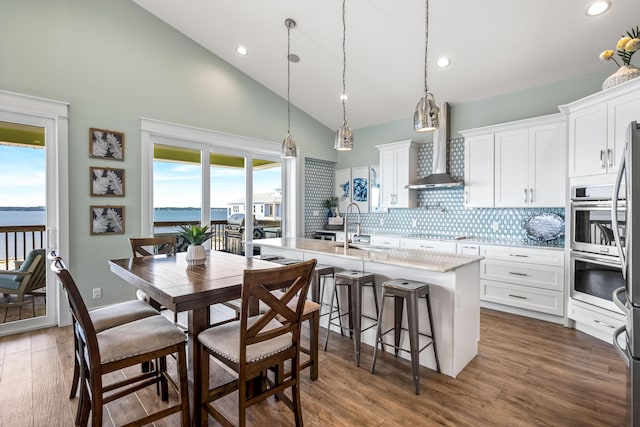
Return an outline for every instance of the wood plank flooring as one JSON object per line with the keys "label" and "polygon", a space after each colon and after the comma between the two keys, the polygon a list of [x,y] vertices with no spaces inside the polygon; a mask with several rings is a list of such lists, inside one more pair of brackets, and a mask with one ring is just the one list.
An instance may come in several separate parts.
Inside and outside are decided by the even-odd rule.
{"label": "wood plank flooring", "polygon": [[[481,313],[481,337],[478,356],[454,379],[423,368],[421,372],[421,395],[414,395],[409,362],[379,352],[375,376],[369,373],[372,349],[364,345],[361,368],[354,367],[351,341],[336,334],[331,337],[329,351],[320,353],[320,378],[310,382],[307,370],[303,372],[302,397],[304,422],[306,426],[504,426],[623,426],[629,424],[627,404],[627,369],[611,346],[580,332],[554,324],[483,309]],[[51,426],[72,426],[77,399],[67,399],[72,370],[73,352],[71,329],[67,326],[0,338],[0,426],[28,427]],[[165,404],[157,398],[154,387],[140,391],[137,395],[108,404],[104,426],[120,425],[132,417]],[[283,403],[270,399],[248,410],[249,426],[293,426],[293,416]],[[223,400],[223,406],[233,419],[235,404],[233,395]],[[216,365],[212,370],[211,379],[231,375]],[[178,426],[177,417],[156,422],[156,426]],[[128,372],[119,372],[112,376],[124,376]],[[326,331],[321,329],[321,340]],[[177,397],[172,391],[172,402]]]}

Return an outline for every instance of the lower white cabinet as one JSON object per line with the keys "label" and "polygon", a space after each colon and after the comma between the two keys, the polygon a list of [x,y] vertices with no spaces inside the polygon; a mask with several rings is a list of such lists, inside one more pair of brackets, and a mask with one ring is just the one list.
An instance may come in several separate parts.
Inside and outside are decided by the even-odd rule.
{"label": "lower white cabinet", "polygon": [[428,240],[408,238],[402,238],[399,246],[403,249],[417,249],[431,251],[445,252],[452,253],[456,253],[456,243],[452,242]]}
{"label": "lower white cabinet", "polygon": [[372,235],[370,239],[370,244],[373,246],[392,248],[400,248],[400,237],[382,236],[378,236]]}
{"label": "lower white cabinet", "polygon": [[456,254],[480,256],[480,245],[476,244],[464,243],[457,243],[456,246]]}
{"label": "lower white cabinet", "polygon": [[499,309],[501,305],[517,308],[523,310],[519,314],[536,316],[535,313],[542,313],[559,317],[564,316],[564,303],[565,299],[564,282],[564,251],[555,249],[528,248],[495,246],[482,246],[481,253],[485,258],[481,262],[480,280],[481,286],[481,300],[500,305],[493,307]]}
{"label": "lower white cabinet", "polygon": [[569,299],[568,306],[568,318],[574,320],[576,329],[612,344],[613,342],[613,334],[617,328],[622,327],[626,323],[624,315],[599,308],[592,305],[577,300]]}

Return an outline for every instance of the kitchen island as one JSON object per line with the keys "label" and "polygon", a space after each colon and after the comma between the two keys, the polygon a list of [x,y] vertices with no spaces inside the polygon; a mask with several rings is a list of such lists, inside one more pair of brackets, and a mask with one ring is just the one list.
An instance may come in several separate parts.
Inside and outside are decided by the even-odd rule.
{"label": "kitchen island", "polygon": [[[342,243],[309,239],[272,238],[252,241],[254,245],[259,246],[263,255],[274,255],[303,260],[316,258],[319,264],[333,265],[337,270],[350,269],[375,273],[378,296],[380,295],[382,280],[401,278],[431,283],[431,296],[435,334],[441,372],[454,378],[476,356],[480,330],[479,323],[480,297],[479,262],[483,257],[420,250],[382,249],[364,246],[344,248]],[[393,327],[393,300],[387,297],[383,321],[383,332]],[[365,290],[363,300],[363,314],[375,317],[375,307],[371,293]],[[435,361],[432,350],[428,349],[420,353],[420,364],[435,370]],[[362,334],[362,342],[373,347],[376,329],[371,327]],[[419,309],[421,333],[426,327],[426,302],[422,298]],[[333,286],[328,285],[323,296],[323,302],[329,303]],[[402,335],[401,345],[408,350],[408,337],[405,330]],[[321,316],[321,326],[327,328],[328,316]],[[384,341],[392,344],[393,334],[387,334]],[[363,330],[372,323],[363,318]],[[409,358],[409,353],[400,351],[400,357]],[[427,338],[421,337],[420,349],[426,343]],[[363,356],[368,353],[363,347]],[[406,317],[402,323],[406,328]],[[340,295],[342,301],[347,295]]]}

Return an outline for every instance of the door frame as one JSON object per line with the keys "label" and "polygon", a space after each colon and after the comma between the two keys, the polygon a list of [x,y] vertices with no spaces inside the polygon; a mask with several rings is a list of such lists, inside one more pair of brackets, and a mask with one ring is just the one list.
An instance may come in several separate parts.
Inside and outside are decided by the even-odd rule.
{"label": "door frame", "polygon": [[[69,256],[69,203],[68,180],[68,103],[0,90],[0,120],[45,128],[46,207],[46,217],[45,222],[47,251],[55,250],[67,260]],[[0,336],[8,335],[58,325],[63,326],[71,323],[67,300],[62,288],[58,283],[53,272],[47,267],[46,290],[47,316],[22,320],[0,325]]]}

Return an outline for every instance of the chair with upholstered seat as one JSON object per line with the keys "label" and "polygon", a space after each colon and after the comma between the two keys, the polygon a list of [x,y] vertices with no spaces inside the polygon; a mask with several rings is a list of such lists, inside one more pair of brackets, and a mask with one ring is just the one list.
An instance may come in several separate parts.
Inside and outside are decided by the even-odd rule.
{"label": "chair with upholstered seat", "polygon": [[[102,426],[103,405],[154,384],[160,384],[162,400],[168,401],[168,383],[173,384],[180,396],[179,402],[136,420],[130,425],[141,425],[148,424],[175,413],[181,413],[181,426],[186,427],[190,425],[190,420],[186,358],[186,337],[184,333],[163,316],[155,315],[110,328],[97,333],[90,315],[77,287],[63,260],[54,251],[48,256],[52,261],[51,268],[55,273],[66,292],[74,320],[75,338],[80,346],[81,384],[78,415],[75,423],[86,427],[91,413],[91,426]],[[154,369],[148,372],[118,380],[107,385],[103,384],[103,375],[145,362],[150,362],[155,359],[159,360]],[[178,385],[167,372],[166,356],[177,352]]]}
{"label": "chair with upholstered seat", "polygon": [[[34,309],[34,317],[35,315],[35,308],[33,295],[28,299],[24,298],[37,290],[46,286],[46,258],[45,249],[35,249],[30,251],[24,261],[20,264],[20,268],[15,270],[0,271],[0,294],[6,295],[8,300],[6,303],[2,303],[2,306],[22,306],[30,301]],[[15,295],[15,301],[9,301],[11,295]]]}
{"label": "chair with upholstered seat", "polygon": [[[205,424],[209,414],[223,425],[233,425],[213,404],[214,401],[234,392],[238,392],[238,426],[246,426],[245,414],[246,408],[276,394],[293,412],[296,425],[302,426],[302,412],[299,385],[300,330],[305,302],[305,298],[299,298],[295,307],[288,306],[297,294],[306,296],[316,259],[272,269],[245,270],[242,289],[242,305],[240,319],[202,332],[198,336],[199,345],[203,355],[195,376],[202,395],[201,402],[196,402]],[[209,390],[209,355],[237,372],[238,378]],[[285,378],[280,377],[274,383],[264,380],[263,372],[269,368],[278,367],[280,372],[284,371],[285,361],[291,364],[291,373]],[[251,316],[250,303],[254,309],[261,301],[270,308],[263,314]],[[254,387],[252,396],[247,395],[247,383],[251,380],[263,380],[263,387]],[[284,288],[288,289],[277,297],[271,291]],[[291,399],[283,393],[291,387]]]}

